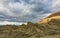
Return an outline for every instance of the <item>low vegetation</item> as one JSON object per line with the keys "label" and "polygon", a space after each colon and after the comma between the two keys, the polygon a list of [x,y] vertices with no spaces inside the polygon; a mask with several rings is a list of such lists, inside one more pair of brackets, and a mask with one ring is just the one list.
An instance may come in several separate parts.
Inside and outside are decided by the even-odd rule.
{"label": "low vegetation", "polygon": [[57,23],[54,24],[54,20],[51,20],[51,21],[45,24],[41,24],[29,22],[28,21],[27,25],[23,24],[18,26],[14,25],[6,25],[0,26],[0,38],[60,38],[60,28],[59,24],[60,22],[58,23],[57,21],[59,21],[59,20],[56,21]]}

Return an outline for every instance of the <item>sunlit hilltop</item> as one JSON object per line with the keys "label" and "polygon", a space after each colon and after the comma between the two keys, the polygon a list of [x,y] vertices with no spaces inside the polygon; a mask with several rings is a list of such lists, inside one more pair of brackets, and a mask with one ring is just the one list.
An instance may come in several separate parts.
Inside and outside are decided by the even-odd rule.
{"label": "sunlit hilltop", "polygon": [[53,19],[59,20],[60,18],[60,11],[56,12],[43,19],[39,22],[38,21],[39,25],[41,23],[47,23]]}

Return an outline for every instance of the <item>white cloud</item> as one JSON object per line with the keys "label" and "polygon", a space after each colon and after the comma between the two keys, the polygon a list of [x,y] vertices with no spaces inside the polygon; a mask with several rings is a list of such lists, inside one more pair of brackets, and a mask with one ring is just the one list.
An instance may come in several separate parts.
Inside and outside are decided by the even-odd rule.
{"label": "white cloud", "polygon": [[56,0],[52,2],[52,7],[55,7],[60,6],[60,0]]}
{"label": "white cloud", "polygon": [[[24,3],[9,3],[9,8],[15,15],[19,17],[20,16],[21,17],[26,15],[31,14],[31,8],[34,6],[30,5],[24,5]],[[16,12],[16,13],[15,14],[15,12]]]}
{"label": "white cloud", "polygon": [[0,25],[19,25],[26,24],[28,23],[24,23],[14,22],[3,21],[1,22],[0,20]]}
{"label": "white cloud", "polygon": [[0,7],[0,13],[10,16],[14,16],[14,15],[9,9],[4,7]]}
{"label": "white cloud", "polygon": [[60,0],[53,0],[49,8],[49,10],[53,11],[57,11],[60,10]]}

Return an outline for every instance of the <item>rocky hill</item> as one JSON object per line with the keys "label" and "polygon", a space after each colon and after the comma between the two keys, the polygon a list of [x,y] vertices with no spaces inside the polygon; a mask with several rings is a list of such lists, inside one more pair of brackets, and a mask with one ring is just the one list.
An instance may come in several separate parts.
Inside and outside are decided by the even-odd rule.
{"label": "rocky hill", "polygon": [[0,38],[60,38],[60,12],[57,12],[51,15],[46,18],[45,18],[39,22],[37,23],[28,22],[27,25],[23,24],[18,26],[14,25],[10,25],[0,26]]}

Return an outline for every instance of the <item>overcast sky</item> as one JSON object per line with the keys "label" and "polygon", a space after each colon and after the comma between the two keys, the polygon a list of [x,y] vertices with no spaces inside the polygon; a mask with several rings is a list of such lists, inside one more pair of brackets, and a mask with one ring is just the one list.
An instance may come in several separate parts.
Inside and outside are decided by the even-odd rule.
{"label": "overcast sky", "polygon": [[25,23],[30,21],[33,22],[37,22],[41,20],[41,19],[46,17],[52,13],[58,10],[60,10],[60,0],[0,0],[0,24],[14,24]]}

